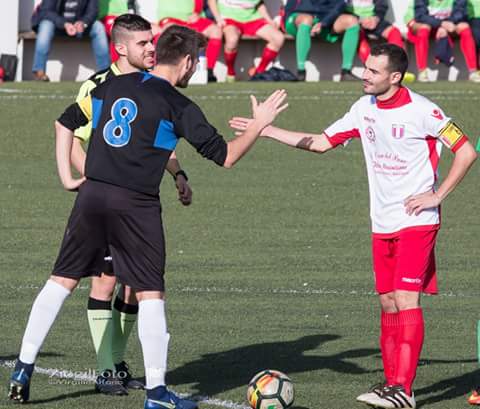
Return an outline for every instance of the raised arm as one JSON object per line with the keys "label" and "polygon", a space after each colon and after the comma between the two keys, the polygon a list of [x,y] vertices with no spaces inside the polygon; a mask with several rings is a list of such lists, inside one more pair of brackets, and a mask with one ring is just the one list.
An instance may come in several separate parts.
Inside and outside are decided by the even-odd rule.
{"label": "raised arm", "polygon": [[[317,153],[323,153],[335,147],[330,142],[326,134],[324,133],[320,134],[316,134],[299,132],[295,132],[272,126],[268,126],[261,132],[261,136],[267,137],[292,147]],[[235,117],[229,121],[230,126],[240,132],[247,128],[252,120],[247,118]]]}

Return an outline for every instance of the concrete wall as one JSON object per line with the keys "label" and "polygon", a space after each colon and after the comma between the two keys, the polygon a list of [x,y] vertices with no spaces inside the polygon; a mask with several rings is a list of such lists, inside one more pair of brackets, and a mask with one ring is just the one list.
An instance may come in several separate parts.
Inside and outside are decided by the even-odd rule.
{"label": "concrete wall", "polygon": [[9,0],[8,6],[2,5],[2,26],[0,40],[0,54],[16,54],[17,46],[17,34],[19,30],[18,21],[19,23],[19,8],[20,10],[19,0]]}
{"label": "concrete wall", "polygon": [[[51,52],[47,67],[47,73],[53,81],[68,80],[83,81],[96,70],[93,56],[88,39],[84,40],[79,40],[56,37]],[[307,64],[307,81],[323,80],[337,79],[341,58],[339,44],[333,45],[314,40],[310,60]],[[264,42],[247,40],[241,43],[237,63],[237,71],[239,79],[247,79],[247,71],[261,54]],[[15,13],[14,3],[21,1],[17,21],[19,31],[30,31],[30,17],[33,9],[41,0],[8,0],[7,12],[13,17]],[[403,32],[407,31],[403,19],[409,1],[406,0],[390,0],[391,6],[387,18],[397,24]],[[32,78],[31,70],[35,40],[26,40],[19,54],[23,54],[23,63],[20,67],[22,77],[27,80]],[[443,68],[438,72],[433,73],[441,79],[449,79],[466,78],[466,72],[463,58],[457,48],[456,53],[457,60],[456,67],[449,70]],[[278,64],[296,72],[294,40],[286,42],[278,60]],[[137,0],[139,13],[148,19],[153,20],[156,15],[156,0]],[[276,15],[280,7],[282,0],[264,0],[272,15]],[[221,59],[216,66],[215,71],[220,81],[226,77],[226,67]],[[361,72],[361,63],[357,59],[354,71]],[[409,53],[414,62],[414,57],[410,46]],[[176,1],[174,0],[161,0],[165,1]],[[13,31],[13,27],[8,30]]]}

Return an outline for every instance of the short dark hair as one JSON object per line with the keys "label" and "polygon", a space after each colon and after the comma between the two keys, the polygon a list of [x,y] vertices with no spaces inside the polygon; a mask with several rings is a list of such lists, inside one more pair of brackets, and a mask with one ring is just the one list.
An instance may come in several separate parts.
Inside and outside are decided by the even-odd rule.
{"label": "short dark hair", "polygon": [[175,65],[183,58],[189,54],[194,62],[197,60],[200,50],[206,47],[207,43],[207,38],[202,34],[183,26],[173,25],[166,29],[160,36],[156,45],[156,64]]}
{"label": "short dark hair", "polygon": [[401,80],[402,80],[408,68],[409,63],[407,54],[403,48],[398,46],[394,44],[386,43],[373,46],[370,53],[373,56],[377,56],[386,55],[388,58],[388,68],[389,72],[400,72],[402,76],[401,75]]}
{"label": "short dark hair", "polygon": [[124,14],[117,17],[114,22],[112,29],[112,40],[114,43],[119,41],[119,38],[122,34],[122,32],[132,32],[147,31],[151,30],[151,23],[146,20],[142,17],[136,14]]}

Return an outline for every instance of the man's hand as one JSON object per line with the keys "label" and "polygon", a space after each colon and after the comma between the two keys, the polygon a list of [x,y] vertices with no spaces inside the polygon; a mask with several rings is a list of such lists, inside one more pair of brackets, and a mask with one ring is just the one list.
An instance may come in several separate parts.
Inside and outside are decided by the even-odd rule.
{"label": "man's hand", "polygon": [[436,192],[426,192],[421,194],[411,196],[406,199],[404,203],[406,209],[406,213],[409,215],[415,214],[417,216],[424,210],[438,207],[442,201]]}
{"label": "man's hand", "polygon": [[448,31],[446,32],[452,33],[456,31],[456,27],[454,23],[450,22],[451,21],[444,20],[443,22],[442,20],[441,27],[443,28],[446,30]]}
{"label": "man's hand", "polygon": [[79,34],[83,33],[85,29],[85,25],[83,21],[76,21],[74,25],[77,33]]}
{"label": "man's hand", "polygon": [[252,95],[250,97],[252,106],[252,110],[254,121],[262,130],[269,125],[275,120],[276,116],[288,107],[288,103],[282,105],[286,98],[287,94],[285,90],[277,90],[270,95],[263,103],[258,104],[256,97]]}
{"label": "man's hand", "polygon": [[319,22],[312,27],[311,32],[312,35],[317,35],[321,33],[322,29],[322,24]]}
{"label": "man's hand", "polygon": [[65,189],[65,190],[72,191],[77,191],[80,186],[86,181],[86,177],[83,177],[79,179],[72,179],[74,178],[63,180],[62,179],[62,183]]}
{"label": "man's hand", "polygon": [[192,24],[197,22],[198,21],[200,17],[198,13],[192,13],[188,18],[188,20],[187,18],[188,23]]}
{"label": "man's hand", "polygon": [[217,26],[218,26],[223,29],[226,25],[226,24],[225,20],[221,17],[219,17],[216,21]]}
{"label": "man's hand", "polygon": [[64,24],[64,28],[67,34],[67,35],[71,36],[75,36],[77,34],[77,30],[74,24],[68,22]]}
{"label": "man's hand", "polygon": [[372,16],[370,17],[366,17],[361,19],[360,22],[361,27],[367,30],[374,30],[377,26],[380,20],[377,16]]}
{"label": "man's hand", "polygon": [[178,194],[178,198],[182,205],[187,206],[191,204],[192,202],[192,195],[193,193],[187,181],[183,175],[178,175],[176,178],[175,183],[177,188]]}
{"label": "man's hand", "polygon": [[[229,126],[236,131],[235,134],[237,136],[241,134],[246,130],[253,120],[253,119],[249,118],[239,117],[234,117],[229,120]],[[260,136],[264,137],[268,135],[270,126],[267,126],[261,131]]]}

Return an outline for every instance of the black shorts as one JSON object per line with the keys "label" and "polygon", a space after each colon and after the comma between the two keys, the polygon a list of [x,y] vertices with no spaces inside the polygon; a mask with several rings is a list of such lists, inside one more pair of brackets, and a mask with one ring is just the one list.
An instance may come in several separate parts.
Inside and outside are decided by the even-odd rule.
{"label": "black shorts", "polygon": [[120,283],[127,285],[138,291],[164,291],[165,246],[159,198],[102,182],[87,180],[80,188],[68,222],[59,254],[53,270],[53,275],[77,279],[88,276],[100,274],[105,268],[105,257],[111,255],[114,274]]}
{"label": "black shorts", "polygon": [[382,33],[393,24],[386,20],[380,20],[380,21],[375,29],[371,30],[365,30],[366,35],[369,37],[373,37],[377,39],[379,39],[383,38]]}

